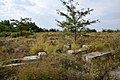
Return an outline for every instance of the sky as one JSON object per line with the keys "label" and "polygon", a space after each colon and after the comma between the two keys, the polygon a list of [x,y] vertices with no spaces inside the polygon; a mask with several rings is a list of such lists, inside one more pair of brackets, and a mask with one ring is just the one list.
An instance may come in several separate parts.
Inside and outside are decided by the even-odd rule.
{"label": "sky", "polygon": [[[54,20],[56,19],[60,20],[64,20],[64,18],[62,18],[57,14],[56,9],[59,9],[64,12],[65,10],[65,9],[61,3],[60,0],[0,0],[0,20],[18,19],[20,19],[20,17],[26,18],[27,17],[32,18],[32,21],[36,23],[39,27],[51,29],[49,28],[55,28],[60,29],[60,27],[56,25],[58,23]],[[107,0],[73,0],[76,1],[79,3],[78,9],[86,8],[90,8],[95,10],[90,14],[92,15],[88,15],[87,18],[88,19],[94,20],[99,19],[100,23],[99,22],[91,25],[90,26],[86,26],[92,29],[95,29],[99,31],[103,29],[120,29],[120,0],[111,0],[113,1]]]}

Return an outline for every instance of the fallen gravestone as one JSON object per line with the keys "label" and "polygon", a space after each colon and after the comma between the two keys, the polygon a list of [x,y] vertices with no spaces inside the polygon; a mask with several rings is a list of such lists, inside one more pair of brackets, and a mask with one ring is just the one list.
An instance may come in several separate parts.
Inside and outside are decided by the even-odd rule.
{"label": "fallen gravestone", "polygon": [[77,54],[82,52],[86,52],[88,50],[92,48],[92,45],[82,45],[82,48],[81,48],[77,50],[71,50],[71,45],[70,44],[68,45],[64,45],[64,48],[68,49],[67,50],[67,54]]}
{"label": "fallen gravestone", "polygon": [[2,67],[10,67],[19,66],[24,64],[26,63],[14,63],[14,64],[2,65]]}
{"label": "fallen gravestone", "polygon": [[40,59],[40,57],[36,55],[34,56],[27,56],[22,58],[23,61],[28,60],[33,60]]}
{"label": "fallen gravestone", "polygon": [[33,63],[31,62],[37,60],[42,59],[42,58],[47,56],[47,53],[45,52],[39,52],[38,55],[30,56],[26,56],[22,58],[17,59],[13,59],[2,63],[1,62],[0,67],[10,67],[19,66],[27,63],[28,62]]}
{"label": "fallen gravestone", "polygon": [[109,52],[93,52],[91,53],[90,53],[82,55],[82,59],[85,61],[90,62],[91,60],[99,57],[99,58],[102,57],[107,57],[113,53]]}
{"label": "fallen gravestone", "polygon": [[67,54],[76,54],[86,51],[83,49],[79,49],[77,50],[69,50],[68,49]]}

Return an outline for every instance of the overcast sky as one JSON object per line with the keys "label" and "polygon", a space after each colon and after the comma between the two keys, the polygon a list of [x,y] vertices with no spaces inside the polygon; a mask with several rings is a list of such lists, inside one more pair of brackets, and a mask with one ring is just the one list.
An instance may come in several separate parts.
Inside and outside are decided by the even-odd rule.
{"label": "overcast sky", "polygon": [[[62,18],[57,14],[56,9],[59,9],[64,11],[65,9],[62,5],[60,1],[61,0],[0,0],[0,20],[9,19],[19,19],[21,17],[28,17],[32,18],[32,19],[39,27],[46,28],[59,28],[56,24],[55,18],[56,19],[61,20]],[[99,30],[103,29],[120,29],[120,0],[111,0],[113,1],[107,0],[74,0],[80,3],[79,8],[79,9],[84,8],[90,8],[94,9],[94,10],[90,16],[86,17],[92,20],[93,19],[98,19],[102,22],[101,23],[97,23],[87,27],[92,28]]]}

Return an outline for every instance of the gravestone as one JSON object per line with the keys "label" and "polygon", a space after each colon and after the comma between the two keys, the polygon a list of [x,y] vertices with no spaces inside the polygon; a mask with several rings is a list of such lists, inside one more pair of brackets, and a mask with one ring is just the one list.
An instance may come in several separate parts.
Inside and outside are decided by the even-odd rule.
{"label": "gravestone", "polygon": [[113,53],[109,52],[94,52],[90,53],[82,55],[82,58],[84,61],[91,62],[91,60],[99,57],[99,58],[102,57],[107,57],[111,55]]}
{"label": "gravestone", "polygon": [[27,56],[22,58],[23,61],[28,60],[26,61],[33,60],[40,59],[40,57],[36,55],[34,56]]}

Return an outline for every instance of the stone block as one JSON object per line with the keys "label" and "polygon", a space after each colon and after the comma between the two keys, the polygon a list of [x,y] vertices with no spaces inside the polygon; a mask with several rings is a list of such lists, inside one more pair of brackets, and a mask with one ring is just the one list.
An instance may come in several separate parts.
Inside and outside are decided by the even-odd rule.
{"label": "stone block", "polygon": [[27,56],[22,58],[23,61],[27,60],[27,61],[31,60],[35,60],[40,59],[40,57],[36,55],[34,56]]}
{"label": "stone block", "polygon": [[64,45],[64,49],[65,48],[68,50],[72,49],[71,48],[71,44],[67,44],[69,45]]}
{"label": "stone block", "polygon": [[74,54],[74,50],[69,50],[68,49],[67,54]]}
{"label": "stone block", "polygon": [[39,52],[38,55],[40,58],[48,56],[47,55],[47,53],[45,52]]}
{"label": "stone block", "polygon": [[112,54],[111,52],[94,52],[90,53],[82,55],[82,59],[85,61],[86,61],[90,62],[91,60],[96,58],[99,57],[104,57],[108,56]]}

